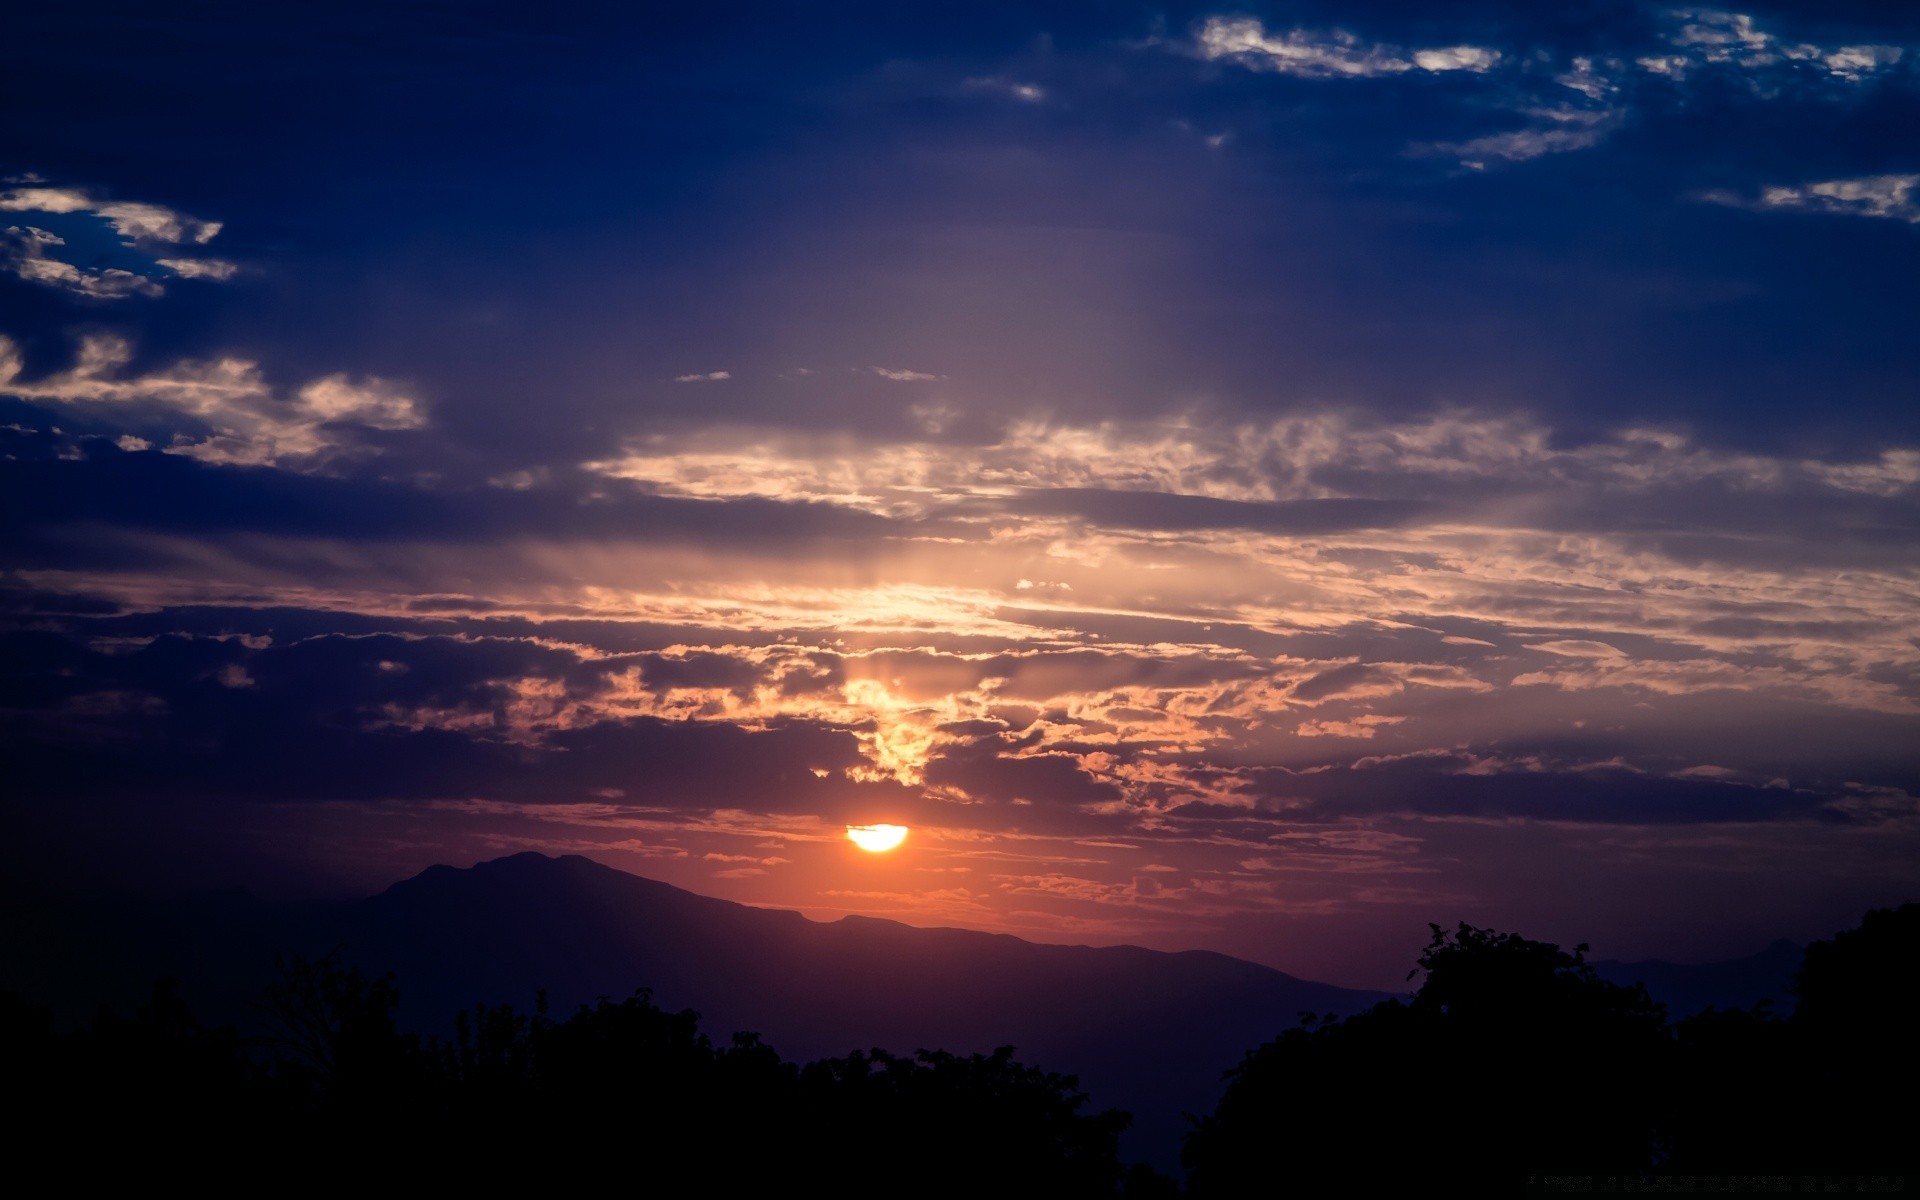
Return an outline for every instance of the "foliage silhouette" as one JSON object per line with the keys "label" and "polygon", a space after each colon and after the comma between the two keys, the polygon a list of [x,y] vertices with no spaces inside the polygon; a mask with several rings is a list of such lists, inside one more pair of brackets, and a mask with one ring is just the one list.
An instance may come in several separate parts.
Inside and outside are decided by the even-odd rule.
{"label": "foliage silhouette", "polygon": [[167,982],[132,1022],[105,1013],[92,1028],[58,1035],[45,1012],[0,996],[0,1057],[13,1079],[76,1120],[38,1128],[40,1142],[71,1154],[96,1138],[137,1151],[125,1165],[164,1163],[184,1176],[239,1184],[274,1163],[297,1163],[309,1188],[361,1186],[368,1179],[435,1187],[583,1187],[633,1175],[677,1193],[757,1193],[812,1183],[838,1196],[973,1196],[1007,1190],[1071,1197],[1165,1194],[1171,1182],[1120,1164],[1116,1141],[1128,1118],[1120,1112],[1086,1113],[1074,1079],[1018,1063],[1010,1046],[985,1056],[926,1051],[905,1058],[874,1049],[797,1068],[749,1032],[716,1046],[700,1029],[696,1012],[662,1010],[644,989],[623,1000],[601,999],[566,1018],[480,1004],[458,1015],[451,1039],[424,1039],[396,1028],[397,986],[391,977],[369,978],[334,954],[318,960],[289,959],[257,1007],[268,1032],[245,1046],[232,1030],[202,1030]]}
{"label": "foliage silhouette", "polygon": [[990,1053],[964,1056],[923,1049],[909,1059],[877,1049],[811,1064],[801,1072],[802,1087],[820,1136],[843,1141],[840,1150],[893,1187],[937,1171],[935,1186],[946,1194],[975,1196],[1012,1188],[1038,1195],[1112,1195],[1122,1183],[1117,1138],[1129,1121],[1124,1113],[1081,1114],[1086,1099],[1074,1079],[1015,1062],[1011,1046]]}
{"label": "foliage silhouette", "polygon": [[1335,1195],[1381,1188],[1430,1189],[1441,1180],[1485,1192],[1515,1191],[1537,1174],[1780,1173],[1911,1172],[1916,1159],[1911,1133],[1920,1114],[1911,1080],[1920,1077],[1920,1028],[1912,1018],[1920,950],[1920,903],[1867,913],[1860,927],[1808,948],[1792,1018],[1781,1020],[1763,1003],[1752,1010],[1706,1011],[1670,1027],[1643,988],[1608,984],[1573,950],[1462,924],[1450,934],[1438,927],[1409,979],[1425,975],[1416,993],[1342,1020],[1310,1017],[1253,1052],[1229,1074],[1227,1090],[1214,1114],[1196,1122],[1183,1152],[1192,1197],[1238,1196],[1290,1187],[1308,1195]]}
{"label": "foliage silhouette", "polygon": [[[256,1039],[200,1026],[168,979],[130,1019],[106,1013],[68,1033],[19,997],[0,994],[0,1068],[21,1105],[12,1126],[24,1163],[60,1164],[92,1181],[174,1178],[217,1190],[254,1188],[296,1163],[301,1187],[572,1188],[623,1177],[671,1194],[820,1190],[836,1196],[1174,1196],[1173,1181],[1118,1159],[1124,1112],[1090,1112],[1075,1079],[1018,1062],[1010,1046],[988,1054],[863,1050],[797,1067],[749,1032],[715,1045],[693,1011],[666,1012],[647,991],[583,1006],[568,1017],[479,1004],[458,1014],[451,1039],[423,1038],[396,1027],[397,982],[365,975],[335,956],[287,962],[258,1007],[268,1032]],[[1920,904],[1868,913],[1860,927],[1809,948],[1793,1014],[1710,1010],[1669,1027],[1643,988],[1606,983],[1575,950],[1466,925],[1433,934],[1413,973],[1418,990],[1343,1020],[1310,1014],[1235,1066],[1215,1112],[1196,1122],[1183,1153],[1191,1197],[1429,1190],[1444,1182],[1486,1193],[1514,1192],[1528,1175],[1577,1173],[1911,1171],[1920,1057],[1912,1009],[1920,950]]]}
{"label": "foliage silhouette", "polygon": [[1667,1123],[1673,1168],[1698,1171],[1753,1170],[1836,1173],[1913,1171],[1917,1160],[1912,1132],[1920,1120],[1913,1080],[1920,1077],[1920,1028],[1912,1017],[1920,986],[1920,903],[1868,912],[1858,927],[1809,946],[1794,988],[1797,1002],[1790,1018],[1780,1019],[1764,1006],[1750,1011],[1704,1013],[1676,1027],[1682,1067]]}
{"label": "foliage silhouette", "polygon": [[1237,1197],[1280,1174],[1308,1194],[1340,1194],[1365,1188],[1421,1186],[1442,1178],[1483,1190],[1511,1190],[1532,1172],[1631,1171],[1653,1167],[1653,1126],[1645,1102],[1662,1084],[1668,1048],[1663,1011],[1640,989],[1606,983],[1576,951],[1461,924],[1452,934],[1436,926],[1414,973],[1426,978],[1410,1001],[1387,1001],[1344,1021],[1310,1018],[1250,1054],[1232,1073],[1217,1112],[1197,1124],[1184,1149],[1190,1194]]}

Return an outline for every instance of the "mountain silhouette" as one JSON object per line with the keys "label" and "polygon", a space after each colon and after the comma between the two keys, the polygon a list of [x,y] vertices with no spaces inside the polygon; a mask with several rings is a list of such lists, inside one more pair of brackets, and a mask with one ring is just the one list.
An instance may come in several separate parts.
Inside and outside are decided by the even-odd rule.
{"label": "mountain silhouette", "polygon": [[341,941],[368,969],[396,972],[402,984],[402,1021],[421,1025],[480,999],[529,1005],[542,987],[556,1011],[646,985],[666,1008],[693,1007],[711,1032],[753,1031],[786,1057],[800,1062],[872,1046],[903,1054],[925,1047],[966,1054],[1014,1045],[1022,1061],[1078,1076],[1096,1105],[1124,1108],[1135,1115],[1128,1150],[1170,1166],[1189,1113],[1207,1112],[1222,1090],[1221,1076],[1246,1052],[1307,1011],[1351,1013],[1375,1004],[1382,995],[1301,980],[1264,966],[1214,953],[1037,944],[1017,937],[851,916],[829,923],[702,896],[581,858],[524,853],[466,869],[434,867],[342,912]]}
{"label": "mountain silhouette", "polygon": [[[436,866],[364,900],[283,908],[232,893],[118,916],[114,906],[93,904],[67,925],[45,916],[23,952],[16,936],[0,986],[71,1011],[86,1011],[46,986],[90,987],[108,997],[135,995],[158,974],[179,975],[198,1012],[244,1021],[279,952],[319,955],[336,948],[363,971],[397,976],[401,1025],[442,1034],[456,1011],[479,1002],[531,1008],[542,991],[555,1014],[646,986],[664,1009],[696,1009],[711,1036],[753,1031],[786,1058],[801,1062],[873,1047],[906,1055],[923,1048],[969,1055],[1011,1044],[1022,1062],[1077,1076],[1096,1107],[1121,1107],[1135,1116],[1122,1148],[1127,1156],[1173,1171],[1188,1115],[1209,1112],[1223,1090],[1222,1073],[1305,1012],[1351,1014],[1375,1004],[1383,994],[1316,983],[1218,953],[1037,944],[1017,937],[851,916],[832,922],[706,897],[576,856],[553,858],[531,851],[465,868]],[[89,961],[78,969],[48,961],[53,949]],[[90,951],[111,946],[111,969]]]}

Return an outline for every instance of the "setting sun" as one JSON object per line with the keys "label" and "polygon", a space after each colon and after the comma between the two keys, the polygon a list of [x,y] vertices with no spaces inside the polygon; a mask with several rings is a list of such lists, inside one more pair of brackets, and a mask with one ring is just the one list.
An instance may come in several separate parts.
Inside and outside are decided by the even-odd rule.
{"label": "setting sun", "polygon": [[877,853],[893,850],[904,841],[909,831],[905,826],[889,824],[847,825],[847,836],[855,845],[866,851]]}

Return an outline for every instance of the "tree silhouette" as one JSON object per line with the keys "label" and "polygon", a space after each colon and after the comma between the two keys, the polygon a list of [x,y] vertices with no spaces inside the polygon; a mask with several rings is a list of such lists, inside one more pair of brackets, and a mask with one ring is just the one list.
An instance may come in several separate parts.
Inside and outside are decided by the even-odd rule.
{"label": "tree silhouette", "polygon": [[1920,903],[1868,912],[1858,927],[1809,946],[1796,982],[1797,1005],[1788,1025],[1799,1046],[1799,1086],[1816,1101],[1807,1112],[1813,1169],[1836,1171],[1912,1170],[1917,1157],[1911,1146],[1920,1116],[1914,1081],[1920,1078],[1920,1027],[1914,1015],[1920,986]]}
{"label": "tree silhouette", "polygon": [[1788,1022],[1778,1019],[1765,1004],[1750,1010],[1708,1010],[1681,1021],[1674,1028],[1676,1059],[1672,1086],[1659,1104],[1668,1168],[1677,1172],[1797,1172],[1814,1170],[1819,1158],[1805,1115],[1808,1066],[1804,1045]]}
{"label": "tree silhouette", "polygon": [[238,1170],[231,1155],[220,1152],[232,1139],[244,1145],[255,1126],[250,1091],[252,1069],[232,1029],[207,1030],[198,1025],[171,978],[158,980],[148,1001],[129,1019],[103,1010],[90,1026],[64,1035],[54,1030],[51,1015],[10,996],[0,998],[0,1055],[11,1100],[8,1133],[16,1174],[28,1179],[36,1162],[76,1185],[110,1176],[119,1164],[135,1164],[148,1178],[195,1178],[215,1188],[235,1181]]}
{"label": "tree silhouette", "polygon": [[1052,1196],[1112,1196],[1125,1182],[1117,1154],[1118,1137],[1130,1120],[1118,1111],[1082,1113],[1087,1101],[1075,1079],[1016,1062],[1013,1047],[1002,1047],[990,1054],[959,1055],[926,1049],[904,1058],[879,1049],[809,1064],[802,1072],[803,1093],[819,1134],[836,1140],[835,1152],[865,1176],[849,1194],[975,1196],[1004,1192]]}
{"label": "tree silhouette", "polygon": [[[378,1186],[571,1191],[630,1176],[637,1185],[741,1195],[812,1188],[840,1197],[1172,1196],[1172,1181],[1118,1160],[1125,1113],[1091,1111],[1075,1079],[1019,1062],[1010,1046],[989,1054],[857,1052],[796,1067],[750,1032],[714,1044],[692,1011],[667,1012],[646,992],[583,1006],[567,1017],[479,1004],[457,1015],[451,1039],[425,1039],[396,1027],[397,981],[365,974],[334,956],[287,960],[259,1006],[270,1032],[258,1040],[199,1025],[169,980],[129,1019],[104,1012],[89,1026],[61,1033],[44,1010],[0,994],[0,1068],[20,1111],[10,1128],[25,1162],[82,1164],[87,1179],[177,1177],[220,1190],[256,1189],[295,1170],[302,1189]],[[1233,1068],[1219,1106],[1192,1129],[1183,1154],[1191,1197],[1429,1191],[1444,1182],[1477,1193],[1511,1192],[1534,1173],[1911,1171],[1920,1042],[1911,1014],[1920,952],[1920,904],[1869,913],[1859,927],[1809,948],[1789,1020],[1766,1010],[1700,1013],[1671,1028],[1643,989],[1605,983],[1585,961],[1585,952],[1471,926],[1436,927],[1412,974],[1418,990],[1344,1020],[1308,1015]]]}
{"label": "tree silhouette", "polygon": [[1423,1187],[1441,1179],[1486,1190],[1511,1190],[1532,1172],[1637,1171],[1655,1165],[1656,1131],[1646,1100],[1662,1086],[1668,1063],[1663,1011],[1641,990],[1607,983],[1573,950],[1462,924],[1450,934],[1438,925],[1412,976],[1426,976],[1410,1001],[1388,1001],[1344,1021],[1310,1018],[1253,1052],[1229,1074],[1229,1085],[1215,1113],[1197,1124],[1184,1149],[1191,1196],[1238,1196],[1288,1182],[1308,1193],[1343,1193],[1367,1187]]}
{"label": "tree silhouette", "polygon": [[1911,1148],[1920,1112],[1910,1081],[1920,1076],[1920,1037],[1912,1014],[1920,979],[1920,904],[1868,912],[1858,927],[1809,946],[1795,985],[1797,1001],[1792,1016],[1783,1020],[1764,1005],[1750,1011],[1704,1012],[1676,1025],[1676,1081],[1662,1115],[1674,1170],[1709,1172],[1747,1171],[1848,1173],[1912,1171],[1917,1156]]}

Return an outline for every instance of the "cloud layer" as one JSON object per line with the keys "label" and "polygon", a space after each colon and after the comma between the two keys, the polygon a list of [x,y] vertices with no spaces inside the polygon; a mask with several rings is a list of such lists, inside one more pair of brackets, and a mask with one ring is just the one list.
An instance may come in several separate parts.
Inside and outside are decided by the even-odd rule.
{"label": "cloud layer", "polygon": [[[0,163],[0,718],[9,876],[337,893],[522,847],[581,851],[700,890],[827,915],[853,911],[1076,940],[1219,948],[1346,983],[1395,984],[1426,921],[1474,920],[1635,956],[1708,957],[1836,929],[1920,884],[1920,455],[1914,67],[1920,20],[1888,7],[1472,9],[1368,1],[1293,12],[976,4],[961,22],[924,8],[607,10],[587,36],[559,11],[473,5],[458,42],[391,5],[97,21],[83,4],[23,9],[0,52],[16,116]],[[845,824],[912,825],[895,856],[848,850]]]}

